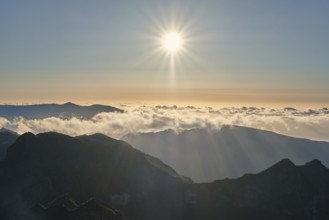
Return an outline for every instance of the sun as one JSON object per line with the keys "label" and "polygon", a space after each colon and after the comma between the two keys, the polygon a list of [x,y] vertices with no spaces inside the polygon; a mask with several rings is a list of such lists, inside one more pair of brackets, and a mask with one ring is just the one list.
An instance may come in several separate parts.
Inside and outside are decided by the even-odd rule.
{"label": "sun", "polygon": [[162,45],[163,49],[171,54],[173,54],[177,52],[181,49],[182,49],[183,43],[183,39],[181,35],[177,32],[173,31],[164,35],[162,39]]}

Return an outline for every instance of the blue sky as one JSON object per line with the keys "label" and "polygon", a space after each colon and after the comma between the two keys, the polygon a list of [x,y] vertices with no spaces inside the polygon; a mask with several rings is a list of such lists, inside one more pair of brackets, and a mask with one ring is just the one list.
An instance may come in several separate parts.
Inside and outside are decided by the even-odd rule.
{"label": "blue sky", "polygon": [[[329,2],[322,0],[309,1],[303,0],[251,1],[156,1],[62,0],[52,1],[30,0],[2,0],[0,4],[0,102],[60,102],[65,101],[110,103],[115,102],[170,102],[183,101],[197,103],[203,101],[218,103],[230,103],[239,104],[243,93],[245,103],[258,103],[271,102],[275,105],[283,103],[310,105],[316,104],[321,105],[328,104],[329,86]],[[187,54],[178,54],[174,74],[170,73],[169,62],[164,51],[153,52],[158,48],[158,39],[163,31],[168,31],[173,28],[183,30],[186,41]]]}

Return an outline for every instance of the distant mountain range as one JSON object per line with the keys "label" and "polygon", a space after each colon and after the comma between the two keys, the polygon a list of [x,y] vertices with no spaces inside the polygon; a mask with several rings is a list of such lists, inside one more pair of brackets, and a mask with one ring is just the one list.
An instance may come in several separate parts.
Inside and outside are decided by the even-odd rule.
{"label": "distant mountain range", "polygon": [[141,133],[133,135],[128,135],[122,138],[136,148],[144,152],[160,159],[171,166],[180,174],[190,177],[195,181],[200,182],[207,182],[228,177],[233,178],[239,177],[246,173],[255,173],[265,169],[283,158],[288,158],[297,164],[303,164],[308,161],[315,159],[319,159],[327,166],[329,166],[329,143],[290,137],[263,130],[236,126],[224,126],[219,130],[197,129],[183,131],[179,133],[170,130],[154,133]]}
{"label": "distant mountain range", "polygon": [[[236,220],[291,219],[306,220],[310,219],[325,220],[329,218],[329,170],[318,160],[314,160],[302,166],[297,166],[288,159],[284,159],[259,174],[247,174],[237,179],[218,180],[210,183],[193,183],[187,178],[180,175],[167,165],[156,158],[148,155],[134,148],[125,142],[99,134],[87,136],[72,137],[57,133],[46,133],[35,135],[31,133],[22,134],[8,149],[6,159],[0,163],[0,219],[4,220],[23,219],[35,220],[39,219],[48,220],[55,218],[65,219],[69,216],[88,220],[100,218],[105,219],[123,219],[123,215],[108,206],[114,207],[121,210],[129,220],[178,220],[217,219]],[[62,199],[64,195],[69,195],[75,202]],[[88,203],[91,197],[95,198],[94,202]]]}
{"label": "distant mountain range", "polygon": [[100,105],[82,106],[69,102],[61,105],[57,104],[50,104],[28,105],[0,105],[0,116],[5,118],[10,119],[17,117],[22,117],[28,119],[41,119],[51,117],[55,117],[66,118],[64,119],[75,117],[83,119],[89,119],[99,113],[104,112],[123,112],[122,110],[111,106]]}
{"label": "distant mountain range", "polygon": [[[197,184],[180,175],[158,159],[133,148],[127,143],[99,134],[75,137],[50,132],[36,135],[28,133],[22,135],[8,148],[6,159],[0,165],[0,218],[5,220],[14,219],[41,219],[34,216],[35,211],[42,216],[72,216],[80,216],[81,212],[92,219],[98,216],[110,215],[110,209],[93,203],[86,206],[81,205],[92,197],[104,204],[110,205],[122,210],[128,218],[133,220],[144,219],[171,219],[175,220],[208,219],[302,219],[327,219],[329,215],[328,209],[329,201],[329,170],[318,160],[314,160],[303,166],[296,166],[290,160],[285,159],[259,174],[247,174],[240,178],[220,180],[210,183]],[[72,212],[67,209],[62,209],[63,205],[51,202],[63,195],[70,195],[76,200],[77,205]],[[37,204],[42,204],[46,209],[35,208]],[[124,219],[120,213],[117,219]],[[49,217],[44,217],[45,220],[54,219]]]}

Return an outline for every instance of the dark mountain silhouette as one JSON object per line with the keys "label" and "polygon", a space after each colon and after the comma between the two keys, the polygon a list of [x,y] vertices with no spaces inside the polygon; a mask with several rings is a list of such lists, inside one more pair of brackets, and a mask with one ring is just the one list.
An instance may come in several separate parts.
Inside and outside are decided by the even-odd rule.
{"label": "dark mountain silhouette", "polygon": [[302,166],[297,166],[288,159],[284,159],[258,174],[247,174],[239,178],[219,180],[209,183],[194,183],[188,182],[167,165],[155,158],[135,149],[126,143],[100,134],[86,136],[72,137],[56,133],[46,133],[35,135],[31,133],[27,133],[20,136],[13,145],[8,148],[6,159],[0,163],[0,219],[5,220],[24,219],[33,220],[48,219],[52,217],[59,219],[73,218],[88,219],[123,217],[116,209],[120,209],[128,219],[134,220],[145,219],[176,220],[219,219],[234,220],[293,219],[306,220],[310,219],[325,220],[329,218],[329,170],[318,160],[313,160]]}
{"label": "dark mountain silhouette", "polygon": [[82,106],[78,105],[69,102],[61,105],[55,104],[50,104],[28,105],[0,105],[0,117],[4,117],[10,119],[17,117],[22,117],[28,119],[41,119],[51,117],[58,117],[67,119],[70,118],[75,117],[83,119],[90,119],[95,115],[102,112],[122,112],[122,110],[111,106],[100,105]]}
{"label": "dark mountain silhouette", "polygon": [[[27,133],[20,136],[13,145],[8,148],[6,158],[0,168],[0,206],[3,219],[18,219],[24,216],[33,205],[46,202],[66,193],[70,195],[79,203],[83,202],[92,197],[107,204],[123,206],[123,211],[129,209],[128,217],[131,215],[146,219],[152,219],[159,214],[158,210],[161,205],[163,211],[161,219],[168,219],[168,215],[179,215],[182,210],[183,183],[186,179],[180,177],[173,169],[166,165],[158,159],[143,153],[133,148],[125,142],[113,139],[100,134],[88,136],[72,137],[57,133],[46,133],[35,135],[31,133]],[[162,201],[167,201],[165,207]]]}
{"label": "dark mountain silhouette", "polygon": [[256,174],[249,174],[237,179],[232,179],[220,180],[210,183],[196,184],[190,185],[190,191],[195,193],[194,195],[198,201],[190,205],[190,219],[224,219],[228,220],[261,219],[291,219],[306,220],[310,219],[324,220],[329,218],[329,170],[318,160],[314,160],[302,166],[296,166],[289,159],[284,159],[266,170]]}
{"label": "dark mountain silhouette", "polygon": [[18,134],[10,130],[3,128],[1,128],[0,131],[0,161],[4,160],[4,159],[6,155],[7,148],[12,144],[13,144],[18,137]]}
{"label": "dark mountain silhouette", "polygon": [[283,158],[288,158],[297,164],[302,164],[313,159],[319,159],[327,166],[329,166],[329,143],[290,137],[267,131],[244,127],[234,126],[224,126],[219,130],[195,129],[182,131],[180,134],[170,130],[156,133],[145,133],[132,135],[128,135],[122,138],[133,146],[142,151],[160,159],[172,167],[180,174],[191,177],[194,181],[201,182],[208,182],[216,179],[233,178],[241,176],[246,173],[255,173],[265,169]]}

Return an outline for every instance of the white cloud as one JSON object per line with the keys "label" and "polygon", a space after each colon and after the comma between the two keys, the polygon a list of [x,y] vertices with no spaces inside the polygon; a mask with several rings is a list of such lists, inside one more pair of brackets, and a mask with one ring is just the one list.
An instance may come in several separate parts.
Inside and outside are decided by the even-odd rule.
{"label": "white cloud", "polygon": [[204,108],[189,106],[185,107],[169,106],[157,106],[153,107],[149,106],[120,106],[126,111],[123,113],[101,113],[95,116],[90,120],[82,120],[75,118],[67,120],[53,117],[39,120],[27,120],[21,117],[11,120],[0,118],[0,126],[22,133],[30,131],[36,133],[51,131],[59,132],[75,136],[84,134],[101,133],[117,138],[129,133],[148,132],[155,132],[170,129],[178,131],[186,129],[199,128],[204,128],[217,129],[226,124],[251,127],[268,130],[291,136],[302,137],[318,140],[324,140],[329,141],[329,110],[325,108],[321,109],[312,109],[305,111],[298,110],[291,107],[282,109],[275,109],[248,107],[238,108],[228,108],[216,109],[208,107]]}

